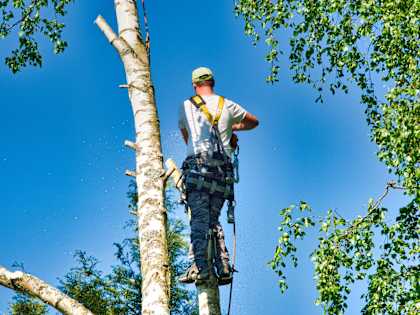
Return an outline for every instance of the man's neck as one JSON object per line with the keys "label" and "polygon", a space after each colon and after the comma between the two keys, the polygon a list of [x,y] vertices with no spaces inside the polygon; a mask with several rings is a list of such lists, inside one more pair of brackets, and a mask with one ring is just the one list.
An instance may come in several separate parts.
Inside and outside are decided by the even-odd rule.
{"label": "man's neck", "polygon": [[201,86],[196,88],[196,94],[202,96],[209,96],[214,94],[213,88],[212,88],[208,86]]}

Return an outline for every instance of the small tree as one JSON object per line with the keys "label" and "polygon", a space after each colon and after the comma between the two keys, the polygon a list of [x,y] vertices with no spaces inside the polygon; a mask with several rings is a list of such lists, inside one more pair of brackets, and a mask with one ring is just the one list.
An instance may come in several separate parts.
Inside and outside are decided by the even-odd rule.
{"label": "small tree", "polygon": [[13,301],[10,307],[10,315],[47,315],[47,308],[45,304],[41,303],[36,299],[24,294],[17,294],[13,297]]}

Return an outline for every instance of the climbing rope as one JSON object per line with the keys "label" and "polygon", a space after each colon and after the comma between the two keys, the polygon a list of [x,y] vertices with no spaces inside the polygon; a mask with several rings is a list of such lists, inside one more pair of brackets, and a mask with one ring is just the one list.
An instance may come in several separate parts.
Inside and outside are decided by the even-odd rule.
{"label": "climbing rope", "polygon": [[232,280],[230,286],[229,298],[228,311],[227,315],[230,315],[232,301],[233,289],[234,278],[233,275],[236,271],[235,267],[236,257],[236,224],[234,221],[233,226],[233,248],[232,267]]}
{"label": "climbing rope", "polygon": [[[234,277],[234,273],[237,272],[235,268],[236,258],[237,245],[236,224],[236,220],[234,217],[233,224],[233,246],[232,267],[232,281],[230,285],[229,296],[228,312],[227,315],[230,315],[231,308],[232,302],[233,289]],[[233,154],[234,179],[235,183],[239,183],[239,146],[237,146]]]}
{"label": "climbing rope", "polygon": [[151,56],[150,51],[150,31],[148,23],[147,13],[146,9],[145,0],[142,0],[142,7],[144,23],[146,37],[145,40],[145,45],[149,60],[149,65],[150,63]]}

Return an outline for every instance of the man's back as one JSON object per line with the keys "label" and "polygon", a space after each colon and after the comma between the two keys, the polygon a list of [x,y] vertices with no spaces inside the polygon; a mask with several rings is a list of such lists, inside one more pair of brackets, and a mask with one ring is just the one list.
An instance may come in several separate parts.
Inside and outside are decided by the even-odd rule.
{"label": "man's back", "polygon": [[[180,108],[179,117],[179,128],[188,130],[188,138],[187,155],[192,155],[204,152],[214,151],[210,138],[211,124],[206,116],[188,99],[184,102]],[[230,144],[230,140],[232,135],[232,126],[242,121],[247,113],[241,106],[228,99],[224,99],[224,105],[218,123],[218,128],[224,148],[227,154],[230,155],[232,151]],[[201,96],[209,112],[214,118],[217,114],[219,106],[220,96],[214,94]]]}

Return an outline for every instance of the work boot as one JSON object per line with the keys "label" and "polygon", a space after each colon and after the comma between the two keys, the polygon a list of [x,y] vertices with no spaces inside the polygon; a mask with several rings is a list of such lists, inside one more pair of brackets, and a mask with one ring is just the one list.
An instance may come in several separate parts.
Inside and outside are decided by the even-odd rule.
{"label": "work boot", "polygon": [[218,283],[220,286],[227,285],[231,283],[233,278],[233,271],[231,266],[230,265],[228,260],[226,260],[222,259],[222,260],[216,262],[216,266],[218,278]]}
{"label": "work boot", "polygon": [[208,269],[201,268],[203,269],[199,270],[199,269],[195,263],[192,263],[188,269],[179,277],[179,281],[182,283],[186,283],[187,284],[196,282],[198,283],[206,281],[209,279],[209,273]]}

